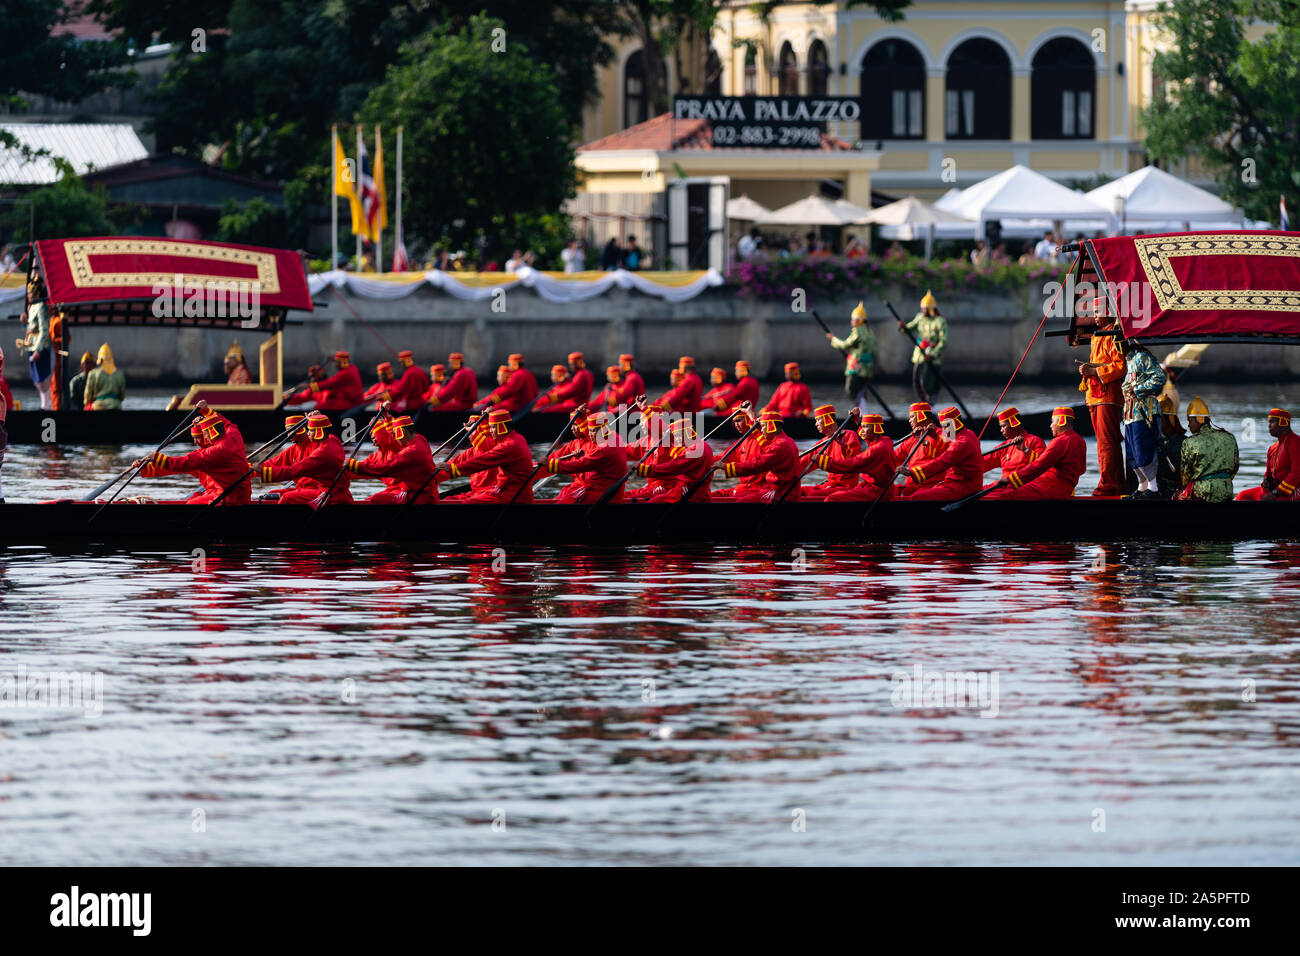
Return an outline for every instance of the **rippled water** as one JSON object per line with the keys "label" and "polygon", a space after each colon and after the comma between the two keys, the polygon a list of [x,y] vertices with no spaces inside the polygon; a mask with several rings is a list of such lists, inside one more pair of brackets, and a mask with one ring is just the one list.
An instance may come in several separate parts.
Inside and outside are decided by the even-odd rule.
{"label": "rippled water", "polygon": [[[199,568],[192,553],[54,553],[34,547],[0,550],[0,675],[72,670],[102,675],[102,716],[87,708],[0,708],[0,863],[218,863],[1221,864],[1300,863],[1300,544],[1250,542],[1231,545],[920,545],[786,548],[462,549],[420,554],[388,548],[211,548]],[[5,466],[6,494],[19,501],[92,485],[116,459],[110,452],[12,448]],[[920,675],[972,672],[985,678],[986,701],[913,700],[905,683]],[[1242,454],[1258,470],[1264,440]]]}

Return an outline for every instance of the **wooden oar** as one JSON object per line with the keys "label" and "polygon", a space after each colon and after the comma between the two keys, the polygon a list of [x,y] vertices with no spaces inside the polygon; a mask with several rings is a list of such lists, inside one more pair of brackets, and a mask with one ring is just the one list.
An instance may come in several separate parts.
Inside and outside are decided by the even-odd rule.
{"label": "wooden oar", "polygon": [[[385,540],[392,528],[407,510],[424,492],[435,479],[442,468],[435,460],[431,474],[413,494],[409,495],[407,499],[385,528],[381,536],[381,540]],[[436,457],[453,439],[457,439],[456,443],[448,454],[448,460],[454,455],[463,443],[473,432],[484,417],[484,413],[470,419],[463,428],[459,438],[454,434],[447,439],[431,452],[431,459]]]}
{"label": "wooden oar", "polygon": [[[875,508],[894,485],[895,477],[891,478],[863,516],[862,527],[867,527],[869,517]],[[923,447],[926,435],[935,428],[931,424],[924,431],[904,460],[901,467],[905,468],[918,451]]]}
{"label": "wooden oar", "polygon": [[899,324],[902,332],[906,335],[913,344],[915,348],[921,351],[924,361],[931,366],[940,382],[948,391],[967,419],[973,418],[942,372],[938,364],[924,354],[924,350],[920,350],[920,344],[890,303],[886,302],[887,307]]}
{"label": "wooden oar", "polygon": [[[247,456],[250,461],[263,452],[267,451],[266,457],[259,461],[241,476],[224,489],[219,496],[212,501],[207,503],[205,507],[214,507],[219,505],[235,488],[255,474],[258,466],[273,456],[298,431],[306,427],[307,421],[305,416],[301,421],[287,429],[274,438],[260,446]],[[201,511],[190,520],[187,527],[192,527],[194,522],[205,512]]]}
{"label": "wooden oar", "polygon": [[312,511],[303,527],[303,533],[307,530],[317,514],[329,504],[333,489],[347,469],[347,461],[355,456],[357,452],[368,438],[378,420],[387,413],[381,408],[371,420],[356,441],[349,453],[345,451],[344,464],[334,478],[323,494],[317,498],[312,507]]}
{"label": "wooden oar", "polygon": [[[864,378],[864,385],[870,392],[890,420],[896,420],[897,416],[891,410],[877,391],[869,379]],[[832,335],[834,334],[821,318],[816,310],[812,310],[811,314],[827,335]],[[847,355],[846,350],[840,349],[841,353]]]}
{"label": "wooden oar", "polygon": [[[945,513],[954,511],[973,501],[981,499],[993,491],[1006,486],[1009,482],[1004,478],[981,490],[958,500],[943,505],[940,510]],[[990,454],[1019,443],[1023,441],[1023,436],[1017,436],[1017,438],[1010,440],[999,445],[984,454]]]}
{"label": "wooden oar", "polygon": [[198,413],[197,410],[189,413],[183,421],[150,454],[132,465],[108,482],[102,485],[89,495],[84,501],[92,501],[124,476],[130,473],[125,482],[114,493],[89,519],[87,523],[93,522],[102,510],[114,501],[138,474],[148,460],[161,451],[177,438]]}
{"label": "wooden oar", "polygon": [[769,506],[755,531],[756,535],[760,534],[768,519],[777,505],[783,502],[794,489],[800,486],[804,477],[816,467],[815,461],[817,452],[822,448],[831,446],[851,422],[855,420],[857,409],[851,409],[846,414],[845,420],[837,427],[833,434],[810,449],[807,453],[810,459],[808,466],[801,472],[796,480],[788,485],[781,495],[773,500]]}
{"label": "wooden oar", "polygon": [[[728,459],[741,445],[761,424],[761,419],[756,419],[753,423],[714,463],[710,470],[690,485],[679,499],[671,504],[656,524],[656,534],[659,534],[666,519],[684,502],[688,501],[703,484],[710,479],[714,471]],[[733,412],[728,421],[738,413]]]}

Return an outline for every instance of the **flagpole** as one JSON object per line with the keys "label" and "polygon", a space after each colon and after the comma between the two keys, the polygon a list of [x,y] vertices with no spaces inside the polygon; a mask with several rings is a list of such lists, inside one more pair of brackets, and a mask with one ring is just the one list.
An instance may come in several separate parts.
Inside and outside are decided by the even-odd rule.
{"label": "flagpole", "polygon": [[[356,171],[354,189],[360,189],[363,174],[362,165],[362,129],[359,123],[356,128]],[[356,233],[355,238],[356,271],[360,273],[362,266],[362,234]]]}
{"label": "flagpole", "polygon": [[337,198],[338,176],[339,172],[337,159],[339,152],[337,126],[332,126],[330,156],[332,171],[330,196],[332,229],[331,234],[331,256],[328,271],[338,268],[338,215]]}
{"label": "flagpole", "polygon": [[[383,228],[380,214],[376,214],[375,227],[375,239],[376,253],[375,257],[376,269],[378,273],[384,273],[383,247],[382,236]],[[375,162],[376,166],[372,178],[377,178],[383,174],[378,168],[378,164],[383,161],[381,139],[381,127],[377,124],[375,128],[376,144],[376,157]]]}
{"label": "flagpole", "polygon": [[396,214],[395,251],[399,249],[403,250],[403,257],[406,258],[402,228],[402,174],[403,152],[403,127],[399,125],[397,132],[396,191],[397,189],[396,204]]}

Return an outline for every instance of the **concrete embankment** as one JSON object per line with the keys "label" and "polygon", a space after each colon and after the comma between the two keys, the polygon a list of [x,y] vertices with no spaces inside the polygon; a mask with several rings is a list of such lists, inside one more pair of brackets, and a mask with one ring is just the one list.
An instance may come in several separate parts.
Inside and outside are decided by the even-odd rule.
{"label": "concrete embankment", "polygon": [[[799,361],[808,379],[834,379],[844,366],[808,312],[794,312],[788,303],[755,301],[725,287],[711,290],[686,303],[672,304],[634,292],[616,291],[579,303],[551,304],[526,288],[509,292],[497,302],[464,302],[427,288],[400,299],[381,301],[326,291],[316,298],[328,308],[296,315],[286,332],[285,377],[291,384],[311,364],[339,348],[348,349],[368,380],[377,362],[394,359],[394,351],[410,347],[422,365],[445,360],[448,352],[461,351],[486,382],[511,352],[521,352],[541,378],[570,351],[581,350],[597,373],[623,352],[632,352],[651,383],[662,380],[681,354],[691,354],[704,374],[715,364],[729,369],[737,358],[746,358],[761,378],[779,378],[785,361]],[[1039,323],[1043,300],[1040,288],[1027,290],[940,297],[940,306],[951,325],[945,368],[954,378],[1000,380],[1009,375]],[[192,329],[132,328],[77,328],[72,359],[108,340],[132,382],[139,384],[221,380],[220,363],[232,339],[231,333]],[[1300,373],[1300,349],[1277,345],[1223,345],[1211,349],[1196,372],[1197,378],[1286,380]],[[877,375],[897,379],[908,374],[911,346],[895,327],[884,300],[910,318],[923,289],[894,288],[863,297],[878,340]],[[1074,359],[1087,358],[1083,349],[1069,349],[1063,337],[1038,340],[1019,373],[1027,379],[1074,378]],[[809,303],[838,334],[845,335],[854,301]],[[235,334],[252,366],[263,337],[255,332]],[[1066,327],[1064,318],[1047,320],[1046,329]],[[1154,348],[1160,358],[1175,345]]]}

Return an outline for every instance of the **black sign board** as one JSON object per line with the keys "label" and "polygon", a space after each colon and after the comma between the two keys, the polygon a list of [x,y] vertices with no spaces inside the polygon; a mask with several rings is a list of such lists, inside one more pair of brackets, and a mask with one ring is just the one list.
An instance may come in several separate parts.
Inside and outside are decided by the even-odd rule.
{"label": "black sign board", "polygon": [[710,122],[714,147],[757,147],[798,149],[819,148],[827,122],[859,122],[861,114],[860,99],[856,97],[808,96],[676,96],[673,103],[673,119],[704,119]]}

